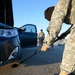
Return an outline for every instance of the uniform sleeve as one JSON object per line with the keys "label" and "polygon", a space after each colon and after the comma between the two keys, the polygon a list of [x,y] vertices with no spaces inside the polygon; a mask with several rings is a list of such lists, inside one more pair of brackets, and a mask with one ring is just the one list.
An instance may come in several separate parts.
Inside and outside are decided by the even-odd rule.
{"label": "uniform sleeve", "polygon": [[45,39],[44,42],[45,40],[45,44],[44,45],[48,46],[46,47],[50,47],[50,46],[55,39],[58,35],[62,27],[62,24],[65,17],[67,13],[68,7],[71,0],[60,0],[55,7],[55,8],[52,14],[51,20],[48,27],[48,34]]}

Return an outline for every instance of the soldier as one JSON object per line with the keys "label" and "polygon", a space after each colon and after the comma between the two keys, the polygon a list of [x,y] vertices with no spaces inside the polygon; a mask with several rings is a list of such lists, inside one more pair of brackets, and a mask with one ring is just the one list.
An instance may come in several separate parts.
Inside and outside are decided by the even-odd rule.
{"label": "soldier", "polygon": [[45,35],[43,31],[43,29],[41,29],[38,36],[39,36],[39,42],[40,44],[38,45],[43,45],[43,42]]}
{"label": "soldier", "polygon": [[75,0],[59,0],[59,1],[55,7],[55,8],[52,14],[50,23],[48,29],[49,32],[46,38],[45,39],[45,44],[42,46],[41,51],[46,51],[51,45],[54,40],[55,40],[59,33],[62,27],[62,23],[66,20],[70,21],[69,22],[72,26],[70,29],[70,33],[69,31],[70,35],[69,38],[68,38],[66,43],[65,46],[63,54],[62,61],[60,67],[61,71],[60,69],[60,74],[58,75],[68,75],[74,71],[75,69]]}

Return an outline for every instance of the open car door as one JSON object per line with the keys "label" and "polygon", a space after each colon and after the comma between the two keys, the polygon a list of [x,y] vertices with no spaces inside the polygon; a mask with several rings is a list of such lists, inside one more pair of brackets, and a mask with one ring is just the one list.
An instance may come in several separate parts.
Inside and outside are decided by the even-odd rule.
{"label": "open car door", "polygon": [[19,31],[19,35],[20,41],[22,47],[32,47],[37,46],[37,29],[35,25],[31,24],[27,24],[25,25],[21,27],[20,27]]}

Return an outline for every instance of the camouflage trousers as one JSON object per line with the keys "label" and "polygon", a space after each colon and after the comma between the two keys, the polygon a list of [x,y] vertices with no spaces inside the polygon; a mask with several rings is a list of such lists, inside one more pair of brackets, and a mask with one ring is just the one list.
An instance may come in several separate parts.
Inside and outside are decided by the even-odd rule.
{"label": "camouflage trousers", "polygon": [[74,71],[75,69],[75,23],[71,29],[71,31],[69,37],[66,42],[65,45],[65,46],[63,54],[62,61],[60,67],[60,68],[68,73],[68,74]]}

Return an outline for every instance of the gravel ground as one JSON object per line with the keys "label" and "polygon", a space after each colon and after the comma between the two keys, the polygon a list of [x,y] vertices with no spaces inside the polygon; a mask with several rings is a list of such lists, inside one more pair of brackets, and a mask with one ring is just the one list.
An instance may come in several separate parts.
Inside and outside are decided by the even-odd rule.
{"label": "gravel ground", "polygon": [[[59,66],[60,68],[60,63],[62,58],[63,48],[65,47],[61,46],[54,46],[53,51],[51,47],[48,51],[44,52],[41,52],[37,54],[23,63],[17,67],[16,68],[12,68],[11,65],[15,63],[19,63],[17,62],[16,61],[11,63],[4,66],[1,66],[0,69],[0,75],[54,75],[58,73],[59,73],[60,69]],[[40,47],[35,47],[33,48],[23,48],[23,52],[22,57],[20,61],[32,55],[32,53],[33,55],[35,51],[40,50]]]}

